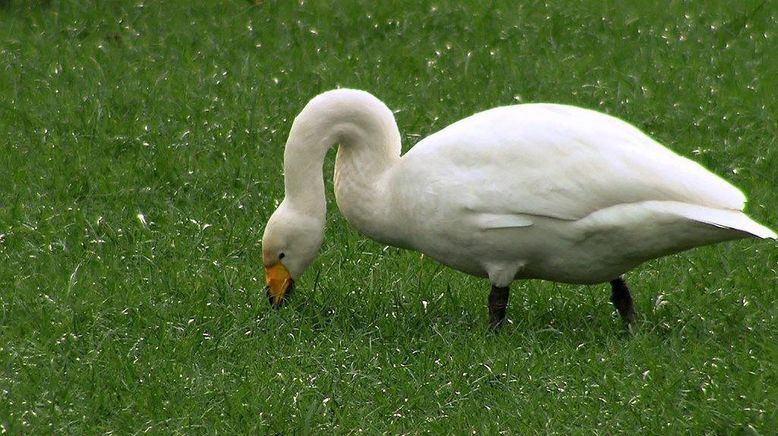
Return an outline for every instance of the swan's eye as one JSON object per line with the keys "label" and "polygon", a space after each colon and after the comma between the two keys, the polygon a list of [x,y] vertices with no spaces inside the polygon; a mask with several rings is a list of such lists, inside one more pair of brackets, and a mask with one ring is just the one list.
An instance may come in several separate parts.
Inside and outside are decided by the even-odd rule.
{"label": "swan's eye", "polygon": [[285,253],[281,252],[283,253],[280,253],[278,257],[279,259],[279,260],[284,258],[285,257]]}

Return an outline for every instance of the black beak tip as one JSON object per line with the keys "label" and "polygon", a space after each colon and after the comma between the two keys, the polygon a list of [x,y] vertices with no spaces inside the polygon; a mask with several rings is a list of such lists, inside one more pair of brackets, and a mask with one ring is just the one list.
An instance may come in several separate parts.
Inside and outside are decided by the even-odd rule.
{"label": "black beak tip", "polygon": [[268,300],[270,304],[274,309],[278,309],[285,305],[286,301],[286,296],[291,293],[294,289],[294,281],[290,279],[290,283],[284,296],[275,304],[274,299],[270,291],[270,288],[266,286],[265,289]]}
{"label": "black beak tip", "polygon": [[273,299],[271,294],[270,293],[268,288],[265,288],[266,294],[269,302],[272,307],[273,305]]}
{"label": "black beak tip", "polygon": [[269,302],[271,306],[275,309],[279,308],[283,302],[283,298],[282,297],[281,301],[277,304],[274,303],[274,299],[270,291],[270,287],[265,287],[266,294]]}

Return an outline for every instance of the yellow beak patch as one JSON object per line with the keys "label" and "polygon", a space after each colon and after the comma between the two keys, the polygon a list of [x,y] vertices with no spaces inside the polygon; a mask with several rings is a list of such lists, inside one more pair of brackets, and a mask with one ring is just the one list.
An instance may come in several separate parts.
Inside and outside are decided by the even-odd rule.
{"label": "yellow beak patch", "polygon": [[278,262],[271,266],[266,267],[265,280],[271,302],[274,306],[280,304],[283,298],[287,292],[292,281],[290,274],[286,267],[280,262]]}

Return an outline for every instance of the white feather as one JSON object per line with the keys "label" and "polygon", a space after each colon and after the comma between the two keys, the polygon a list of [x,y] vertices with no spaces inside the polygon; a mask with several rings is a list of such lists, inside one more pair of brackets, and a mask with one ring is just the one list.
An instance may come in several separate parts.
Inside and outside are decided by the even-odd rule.
{"label": "white feather", "polygon": [[[461,120],[428,137],[400,158],[400,136],[391,111],[372,95],[358,90],[335,90],[314,98],[295,120],[285,154],[286,194],[284,216],[306,216],[324,225],[324,189],[321,166],[328,147],[339,143],[335,178],[336,200],[345,218],[364,234],[387,244],[416,249],[448,265],[471,274],[490,277],[494,285],[505,286],[515,278],[536,278],[575,283],[593,283],[611,280],[644,261],[697,246],[743,237],[776,238],[775,233],[744,215],[745,197],[738,189],[696,163],[674,153],[623,120],[590,110],[556,104],[529,104],[495,108]],[[264,239],[279,237],[268,227]],[[290,268],[293,278],[302,273],[301,269]],[[272,220],[284,221],[283,215]]]}

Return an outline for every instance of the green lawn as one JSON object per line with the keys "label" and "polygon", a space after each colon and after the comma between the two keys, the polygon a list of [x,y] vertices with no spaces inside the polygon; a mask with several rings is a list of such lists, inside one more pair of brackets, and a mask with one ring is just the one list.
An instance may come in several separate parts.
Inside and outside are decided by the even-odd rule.
{"label": "green lawn", "polygon": [[[617,433],[621,432],[770,434],[778,427],[778,248],[774,242],[743,241],[699,249],[648,263],[629,274],[639,318],[633,337],[626,336],[610,303],[608,285],[585,287],[532,281],[514,282],[508,325],[497,336],[486,333],[488,282],[450,270],[414,253],[381,246],[358,235],[338,214],[328,179],[329,219],[322,255],[301,280],[289,306],[272,311],[262,290],[261,237],[265,222],[283,196],[281,170],[284,141],[294,115],[317,93],[341,85],[369,90],[396,110],[405,150],[426,135],[478,110],[519,102],[550,101],[598,109],[630,121],[680,153],[694,158],[747,192],[751,216],[775,228],[778,224],[778,6],[775,1],[637,2],[462,2],[292,1],[152,1],[0,0],[0,433],[305,433],[496,432]],[[331,179],[333,153],[325,168]]]}

